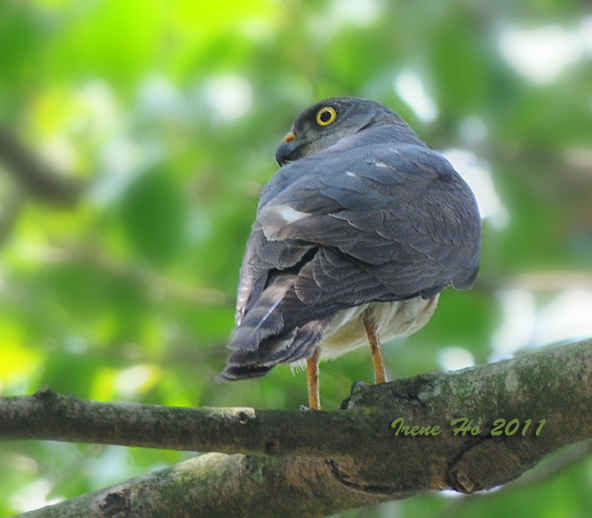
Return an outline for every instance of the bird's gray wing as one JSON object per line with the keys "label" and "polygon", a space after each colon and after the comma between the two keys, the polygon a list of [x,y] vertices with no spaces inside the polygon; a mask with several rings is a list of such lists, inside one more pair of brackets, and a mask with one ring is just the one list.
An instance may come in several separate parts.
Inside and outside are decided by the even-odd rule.
{"label": "bird's gray wing", "polygon": [[255,220],[247,245],[241,268],[240,278],[237,294],[235,318],[236,325],[240,325],[249,305],[259,299],[268,282],[270,276],[273,272],[288,270],[300,262],[304,256],[315,245],[307,244],[302,241],[297,241],[288,239],[282,240],[269,241],[265,235],[259,221]]}
{"label": "bird's gray wing", "polygon": [[[322,160],[296,162],[281,172],[295,179],[260,207],[257,220],[268,243],[303,242],[323,249],[302,270],[296,285],[298,296],[308,303],[338,302],[347,305],[356,305],[373,300],[396,300],[423,294],[429,297],[451,283],[460,288],[470,285],[478,267],[480,248],[480,221],[475,200],[470,189],[444,158],[425,147],[413,145],[396,147],[385,144],[372,147],[364,154],[364,147]],[[337,264],[340,272],[336,277],[333,269]],[[300,174],[299,168],[307,168],[306,174]]]}

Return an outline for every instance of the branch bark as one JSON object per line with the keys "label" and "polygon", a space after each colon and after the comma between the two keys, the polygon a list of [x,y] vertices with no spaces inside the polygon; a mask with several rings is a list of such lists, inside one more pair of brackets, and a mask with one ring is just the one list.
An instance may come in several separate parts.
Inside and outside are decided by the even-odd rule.
{"label": "branch bark", "polygon": [[[0,399],[0,437],[7,439],[44,439],[221,452],[204,455],[179,465],[50,507],[22,515],[29,517],[107,516],[146,517],[158,516],[319,517],[357,507],[446,488],[469,493],[508,483],[536,464],[549,453],[592,436],[592,341],[544,350],[516,359],[450,373],[435,372],[359,390],[344,402],[341,410],[317,411],[256,410],[251,408],[175,408],[130,404],[83,401],[73,396],[61,396],[47,389],[32,396]],[[391,423],[401,417],[407,426],[440,426],[439,435],[396,435]],[[478,433],[453,434],[452,419],[465,418],[480,428]],[[505,419],[501,435],[491,435],[496,419]]]}

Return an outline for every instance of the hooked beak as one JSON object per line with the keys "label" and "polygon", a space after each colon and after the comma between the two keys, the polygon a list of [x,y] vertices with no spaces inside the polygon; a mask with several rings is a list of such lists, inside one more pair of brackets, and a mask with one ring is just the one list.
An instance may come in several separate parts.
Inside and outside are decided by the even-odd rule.
{"label": "hooked beak", "polygon": [[300,145],[294,132],[290,131],[284,138],[279,146],[276,151],[275,157],[276,161],[280,167],[284,166],[288,162],[295,160],[300,156],[298,152]]}

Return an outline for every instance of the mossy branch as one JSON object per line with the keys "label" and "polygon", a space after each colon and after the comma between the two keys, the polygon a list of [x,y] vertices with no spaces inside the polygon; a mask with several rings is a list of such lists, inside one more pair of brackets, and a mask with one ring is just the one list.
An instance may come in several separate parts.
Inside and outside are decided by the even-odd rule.
{"label": "mossy branch", "polygon": [[[85,401],[72,396],[61,396],[47,389],[32,396],[0,399],[0,438],[43,439],[176,449],[223,452],[200,456],[182,464],[50,507],[22,515],[30,517],[107,516],[205,516],[268,517],[325,516],[348,509],[446,488],[469,493],[508,483],[536,464],[549,453],[592,436],[592,341],[543,350],[528,356],[451,373],[436,372],[367,388],[346,399],[341,410],[315,412],[311,411],[256,410],[249,408],[179,408]],[[463,417],[472,423],[465,434],[454,435],[451,421]],[[392,422],[402,417],[414,434],[395,433]],[[498,419],[505,420],[500,436],[491,434]],[[420,427],[430,426],[430,435],[417,434]],[[435,425],[441,432],[433,436]]]}

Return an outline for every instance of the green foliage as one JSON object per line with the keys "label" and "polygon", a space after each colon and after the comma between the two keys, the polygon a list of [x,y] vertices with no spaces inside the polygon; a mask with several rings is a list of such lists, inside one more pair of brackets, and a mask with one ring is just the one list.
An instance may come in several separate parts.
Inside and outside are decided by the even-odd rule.
{"label": "green foliage", "polygon": [[[479,363],[507,355],[500,343],[514,310],[503,302],[516,274],[576,271],[591,276],[592,232],[592,114],[591,19],[575,1],[471,2],[423,0],[415,2],[262,0],[215,2],[149,0],[5,0],[0,3],[0,122],[67,181],[85,179],[89,186],[74,207],[59,207],[28,195],[0,161],[0,352],[0,391],[5,395],[32,393],[43,385],[84,397],[176,405],[212,405],[298,408],[306,399],[305,374],[281,366],[262,379],[218,386],[213,379],[225,364],[225,343],[233,327],[233,307],[239,268],[261,188],[274,171],[273,153],[298,111],[326,95],[358,95],[382,101],[403,115],[430,146],[441,151],[454,147],[470,151],[487,171],[505,209],[484,220],[483,268],[475,291],[444,293],[433,320],[421,332],[385,349],[390,376],[407,376],[445,366],[442,355],[456,347],[470,352]],[[184,453],[73,445],[18,443],[0,445],[0,516],[105,486],[187,457]],[[560,517],[587,516],[590,508],[590,460],[585,460],[566,473],[528,488],[460,500],[437,494],[347,514],[343,516],[491,516],[523,514]],[[500,35],[511,29],[534,29],[555,25],[579,42],[580,53],[561,67],[555,79],[540,83],[528,79],[526,65],[516,71],[501,50]],[[336,408],[356,379],[373,380],[368,352],[360,350],[322,366],[322,400],[327,407]],[[559,283],[522,286],[533,301],[532,321],[509,352],[546,342],[537,335],[551,315],[541,312],[571,286]],[[404,72],[416,77],[438,113],[425,118],[398,82]]]}
{"label": "green foliage", "polygon": [[171,176],[165,167],[159,166],[144,173],[127,188],[122,200],[122,222],[126,237],[140,255],[158,266],[165,264],[177,255],[183,244],[184,223],[186,219],[184,212],[185,202],[177,184],[173,181]]}

